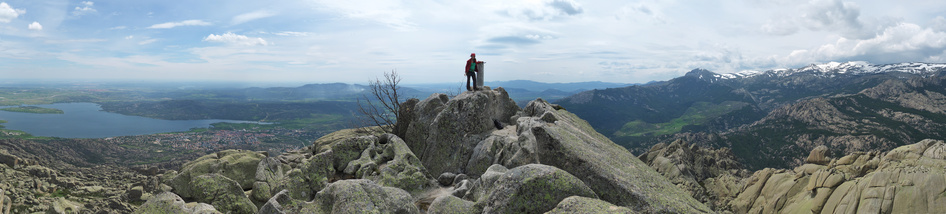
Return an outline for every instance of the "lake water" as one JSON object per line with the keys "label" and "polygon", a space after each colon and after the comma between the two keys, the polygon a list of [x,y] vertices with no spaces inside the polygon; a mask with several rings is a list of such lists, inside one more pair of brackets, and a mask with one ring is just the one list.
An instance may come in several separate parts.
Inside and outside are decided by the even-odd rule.
{"label": "lake water", "polygon": [[[63,110],[65,114],[41,114],[0,111],[0,119],[8,122],[1,124],[7,129],[24,131],[35,136],[71,138],[102,138],[120,136],[142,135],[169,132],[187,131],[193,128],[205,128],[214,123],[224,122],[237,123],[256,123],[251,121],[223,120],[212,119],[206,120],[167,120],[125,115],[103,111],[98,104],[90,103],[57,103],[59,104],[35,105],[36,106]],[[11,106],[0,106],[1,109]]]}

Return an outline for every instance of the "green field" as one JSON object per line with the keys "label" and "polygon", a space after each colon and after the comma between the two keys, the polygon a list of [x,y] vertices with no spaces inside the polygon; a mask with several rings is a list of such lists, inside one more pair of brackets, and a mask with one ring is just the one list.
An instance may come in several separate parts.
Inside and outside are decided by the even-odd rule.
{"label": "green field", "polygon": [[34,106],[17,106],[19,107],[14,107],[4,108],[0,109],[0,110],[4,111],[15,112],[27,113],[46,114],[65,114],[62,110],[50,108],[46,108]]}
{"label": "green field", "polygon": [[708,122],[712,119],[728,113],[743,108],[749,103],[732,101],[726,101],[719,104],[715,104],[707,102],[697,102],[690,106],[683,115],[668,122],[660,123],[649,123],[639,120],[629,122],[623,125],[622,128],[614,133],[615,136],[654,136],[678,133],[686,126],[691,125],[701,125]]}

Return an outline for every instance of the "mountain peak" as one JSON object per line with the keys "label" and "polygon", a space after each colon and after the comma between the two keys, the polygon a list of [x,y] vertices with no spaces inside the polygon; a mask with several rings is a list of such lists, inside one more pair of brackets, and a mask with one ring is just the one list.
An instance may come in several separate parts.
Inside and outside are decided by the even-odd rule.
{"label": "mountain peak", "polygon": [[696,68],[698,69],[694,69],[686,73],[685,76],[692,76],[697,77],[707,75],[716,75],[716,73],[710,71],[702,68]]}
{"label": "mountain peak", "polygon": [[687,72],[684,76],[685,77],[693,77],[704,81],[711,82],[715,82],[719,80],[721,76],[721,75],[705,69],[699,68]]}

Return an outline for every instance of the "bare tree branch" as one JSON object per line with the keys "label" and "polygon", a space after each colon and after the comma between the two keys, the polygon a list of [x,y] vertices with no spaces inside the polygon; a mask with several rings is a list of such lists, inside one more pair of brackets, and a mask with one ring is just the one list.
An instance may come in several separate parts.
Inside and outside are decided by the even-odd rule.
{"label": "bare tree branch", "polygon": [[381,127],[386,132],[391,133],[395,130],[396,120],[399,115],[401,97],[398,93],[401,88],[399,84],[401,80],[395,69],[390,72],[385,72],[383,80],[377,78],[373,81],[369,81],[369,94],[363,94],[362,98],[358,100],[359,112],[363,115],[362,125],[372,125]]}

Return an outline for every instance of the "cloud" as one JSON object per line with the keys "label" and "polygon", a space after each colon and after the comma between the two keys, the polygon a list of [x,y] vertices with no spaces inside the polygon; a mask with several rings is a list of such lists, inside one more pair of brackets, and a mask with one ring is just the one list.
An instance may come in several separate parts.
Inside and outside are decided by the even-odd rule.
{"label": "cloud", "polygon": [[481,28],[480,31],[484,34],[481,38],[486,38],[479,47],[485,49],[504,49],[513,46],[524,46],[538,44],[546,40],[550,40],[558,38],[558,33],[550,30],[544,29],[521,23],[508,23],[504,24],[491,25]]}
{"label": "cloud", "polygon": [[28,29],[30,30],[34,30],[39,31],[43,29],[43,26],[39,23],[35,21],[28,25]]}
{"label": "cloud", "polygon": [[0,22],[4,23],[8,23],[14,19],[16,19],[18,16],[26,13],[26,11],[22,9],[15,9],[13,8],[5,2],[0,2]]}
{"label": "cloud", "polygon": [[213,24],[211,23],[200,20],[184,20],[186,21],[176,22],[169,22],[158,24],[153,25],[149,27],[146,28],[150,29],[168,29],[176,27],[185,26],[208,26]]}
{"label": "cloud", "polygon": [[204,38],[203,41],[224,43],[236,45],[240,45],[251,46],[260,45],[264,46],[269,44],[268,42],[261,38],[248,37],[244,35],[239,35],[231,32],[227,32],[227,33],[219,35],[211,34]]}
{"label": "cloud", "polygon": [[281,31],[283,32],[278,32],[272,33],[272,34],[280,36],[308,36],[311,34],[307,32],[301,32],[285,31]]}
{"label": "cloud", "polygon": [[516,5],[511,8],[506,9],[505,14],[512,17],[519,18],[531,21],[547,21],[565,17],[578,15],[584,12],[584,10],[581,5],[573,0],[544,0],[542,1],[527,1],[520,5]]}
{"label": "cloud", "polygon": [[275,13],[268,11],[262,10],[258,10],[260,11],[256,11],[242,14],[236,16],[232,18],[232,22],[231,20],[232,25],[236,25],[255,20],[270,17],[276,15]]}
{"label": "cloud", "polygon": [[799,28],[795,23],[788,19],[781,19],[779,20],[771,20],[767,23],[762,26],[760,30],[767,34],[781,36],[785,36],[794,34],[798,32]]}
{"label": "cloud", "polygon": [[930,27],[934,30],[938,31],[942,31],[946,32],[946,18],[945,18],[942,16],[938,16],[932,20],[930,24]]}
{"label": "cloud", "polygon": [[327,11],[339,13],[348,18],[367,20],[379,23],[392,28],[403,31],[410,31],[416,29],[416,23],[407,20],[413,14],[407,9],[401,6],[403,2],[396,0],[364,0],[360,1],[362,4],[353,3],[348,1],[328,0],[314,0],[319,4]]}
{"label": "cloud", "polygon": [[158,41],[158,39],[149,39],[145,40],[138,42],[139,45],[144,45],[152,43]]}
{"label": "cloud", "polygon": [[93,7],[94,6],[94,2],[88,1],[82,1],[79,6],[75,7],[72,13],[76,16],[80,16],[89,14],[97,12],[97,10],[91,7]]}
{"label": "cloud", "polygon": [[665,24],[669,22],[666,17],[658,5],[645,2],[641,2],[633,5],[626,5],[620,9],[618,13],[615,17],[619,20],[627,19],[634,20],[644,20],[652,23],[659,24]]}
{"label": "cloud", "polygon": [[946,32],[936,31],[931,28],[923,28],[915,24],[907,23],[901,23],[887,28],[881,33],[872,38],[866,39],[853,39],[841,38],[833,44],[826,44],[814,49],[793,51],[785,61],[794,65],[802,65],[814,62],[862,60],[874,63],[888,63],[914,61],[925,61],[931,57],[943,54],[946,49]]}
{"label": "cloud", "polygon": [[805,11],[802,16],[804,24],[810,29],[814,30],[839,31],[845,34],[844,36],[850,38],[862,38],[872,36],[872,34],[863,31],[864,25],[859,19],[860,13],[860,9],[857,4],[850,2],[844,2],[840,0],[812,0],[804,10]]}

